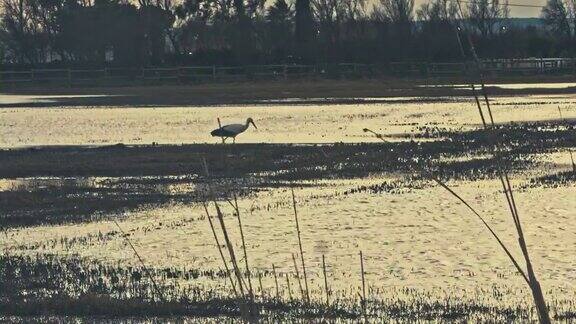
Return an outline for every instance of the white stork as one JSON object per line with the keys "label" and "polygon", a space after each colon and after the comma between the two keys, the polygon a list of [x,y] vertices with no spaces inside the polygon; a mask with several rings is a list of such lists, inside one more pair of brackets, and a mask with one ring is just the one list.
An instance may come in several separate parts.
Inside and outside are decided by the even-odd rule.
{"label": "white stork", "polygon": [[251,123],[257,130],[257,128],[252,118],[248,118],[245,124],[232,124],[223,126],[212,131],[211,134],[214,137],[221,137],[223,144],[226,139],[232,137],[233,139],[233,143],[235,143],[235,137],[240,134],[244,132],[249,126]]}

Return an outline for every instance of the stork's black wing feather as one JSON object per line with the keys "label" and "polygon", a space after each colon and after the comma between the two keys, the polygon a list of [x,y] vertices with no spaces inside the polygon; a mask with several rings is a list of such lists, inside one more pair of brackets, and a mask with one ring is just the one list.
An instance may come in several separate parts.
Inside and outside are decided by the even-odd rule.
{"label": "stork's black wing feather", "polygon": [[223,128],[220,128],[213,130],[211,133],[212,136],[225,137],[231,137],[235,135],[234,133]]}

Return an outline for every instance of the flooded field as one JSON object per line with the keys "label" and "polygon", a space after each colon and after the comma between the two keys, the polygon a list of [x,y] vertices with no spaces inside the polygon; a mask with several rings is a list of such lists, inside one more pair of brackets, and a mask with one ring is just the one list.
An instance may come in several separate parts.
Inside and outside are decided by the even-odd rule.
{"label": "flooded field", "polygon": [[[44,257],[137,268],[141,265],[126,241],[127,236],[156,277],[184,291],[204,291],[218,296],[232,293],[224,270],[202,203],[214,190],[238,254],[242,245],[233,206],[227,201],[237,197],[255,290],[287,301],[300,296],[292,255],[300,262],[291,191],[295,191],[304,254],[312,299],[320,303],[325,299],[323,256],[332,300],[355,303],[362,291],[359,251],[363,252],[365,280],[373,306],[426,300],[426,305],[454,300],[483,307],[454,318],[530,321],[535,319],[528,308],[532,301],[526,284],[480,221],[462,204],[411,165],[419,163],[445,181],[486,218],[507,245],[516,247],[516,236],[494,165],[498,163],[508,170],[534,264],[554,316],[562,320],[575,313],[576,287],[576,181],[569,152],[576,146],[576,95],[494,97],[490,104],[500,131],[493,137],[483,135],[475,103],[466,97],[430,101],[416,98],[364,104],[267,104],[209,107],[155,107],[7,108],[0,110],[0,146],[6,149],[0,160],[0,194],[5,232],[0,241],[0,248],[15,256]],[[251,116],[258,127],[238,136],[237,145],[220,145],[209,133],[218,123],[242,122]],[[507,143],[503,158],[489,153],[495,139]],[[161,269],[198,272],[193,278],[181,275],[167,276]],[[362,131],[366,127],[383,134],[388,144]],[[207,160],[210,175],[206,177],[202,160]],[[279,289],[274,276],[273,271],[281,278]],[[72,147],[43,147],[49,145],[68,145]],[[410,317],[387,314],[405,320]]]}
{"label": "flooded field", "polygon": [[[258,130],[251,129],[237,138],[237,143],[321,143],[378,141],[374,137],[363,133],[362,128],[370,128],[390,136],[416,133],[423,126],[468,130],[476,128],[481,124],[475,103],[468,98],[458,98],[428,101],[424,98],[411,98],[405,102],[399,102],[389,99],[390,103],[325,105],[265,105],[267,104],[218,107],[197,107],[193,109],[185,107],[149,107],[127,108],[123,107],[39,108],[8,108],[0,110],[0,147],[16,147],[46,145],[107,145],[119,143],[130,144],[147,144],[218,143],[217,139],[210,137],[210,131],[218,127],[217,118],[224,124],[233,123],[244,123],[247,117],[255,119]],[[565,95],[554,96],[503,97],[492,100],[497,122],[501,123],[552,120],[558,119],[558,106],[565,110],[566,117],[574,116],[576,97]]]}

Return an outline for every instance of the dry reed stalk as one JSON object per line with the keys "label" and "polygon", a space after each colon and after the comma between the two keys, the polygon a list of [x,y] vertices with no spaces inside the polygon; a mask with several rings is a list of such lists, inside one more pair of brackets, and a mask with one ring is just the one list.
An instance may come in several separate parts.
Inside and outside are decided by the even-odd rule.
{"label": "dry reed stalk", "polygon": [[[229,252],[230,258],[234,272],[237,278],[240,295],[245,297],[246,295],[244,291],[242,275],[235,254],[233,247],[226,228],[224,220],[223,215],[218,204],[217,204],[215,200],[213,202],[216,209],[217,214],[220,225],[225,241],[227,247]],[[257,318],[258,314],[255,312],[254,303],[252,302],[250,308],[246,309],[246,304],[240,304],[240,310],[244,321],[252,322],[257,322]]]}
{"label": "dry reed stalk", "polygon": [[234,272],[237,277],[238,285],[241,296],[245,296],[242,278],[242,276],[236,257],[233,246],[229,237],[228,233],[223,217],[223,215],[218,204],[214,200],[214,204],[217,214],[217,215],[224,238],[230,257]]}
{"label": "dry reed stalk", "polygon": [[[214,237],[215,241],[217,247],[226,271],[229,278],[236,297],[240,298],[241,296],[237,289],[233,279],[232,274],[229,267],[223,252],[213,223],[208,209],[207,203],[204,201],[202,202],[209,224]],[[207,162],[206,162],[205,158],[202,159],[205,173],[208,178],[210,175],[208,168]],[[213,198],[214,194],[210,185],[208,187],[209,191],[209,195]]]}
{"label": "dry reed stalk", "polygon": [[228,276],[235,295],[238,299],[240,296],[237,290],[230,270],[225,258],[218,238],[210,215],[209,214],[208,208],[205,201],[204,203],[203,201],[203,206],[210,225],[211,230],[213,234],[215,241],[217,247],[222,261],[224,265],[227,275]]}
{"label": "dry reed stalk", "polygon": [[310,300],[309,293],[307,276],[305,263],[304,259],[304,255],[301,238],[301,233],[298,220],[298,216],[295,196],[294,189],[292,186],[291,189],[292,199],[294,215],[296,225],[298,241],[301,259],[304,280],[306,293],[306,300],[309,304]]}
{"label": "dry reed stalk", "polygon": [[260,292],[262,299],[264,299],[266,297],[264,291],[262,280],[262,276],[260,272],[258,272],[258,276]]}
{"label": "dry reed stalk", "polygon": [[292,257],[295,271],[296,273],[296,277],[298,281],[298,283],[302,298],[305,299],[305,294],[302,285],[301,281],[297,264],[296,259],[293,253],[292,252]]}
{"label": "dry reed stalk", "polygon": [[362,288],[361,305],[365,321],[366,323],[367,321],[366,305],[367,301],[366,299],[365,278],[364,265],[363,258],[363,254],[361,250],[359,254],[360,258],[361,276]]}
{"label": "dry reed stalk", "polygon": [[[235,254],[223,217],[223,215],[217,202],[213,191],[211,186],[209,185],[209,192],[211,199],[214,204],[222,233],[230,256],[230,259],[235,276],[236,274],[238,285],[238,296],[243,297],[239,301],[239,306],[243,321],[254,322],[257,317],[257,313],[253,312],[254,308],[250,309],[246,307],[245,303],[242,302],[242,299],[246,296],[244,290],[243,283],[243,279],[241,273]],[[204,157],[203,162],[205,170],[206,175],[209,176],[209,172],[207,163]]]}
{"label": "dry reed stalk", "polygon": [[[222,128],[221,122],[219,117],[217,117],[218,127],[218,128]],[[222,144],[226,143],[225,142],[224,137],[222,137]]]}
{"label": "dry reed stalk", "polygon": [[292,301],[292,295],[291,286],[289,278],[289,274],[286,274],[286,278],[287,288],[289,296],[289,300]]}
{"label": "dry reed stalk", "polygon": [[245,263],[246,273],[248,281],[250,298],[251,298],[252,302],[254,302],[254,296],[251,278],[251,274],[249,264],[246,246],[244,233],[243,230],[240,213],[238,205],[237,197],[234,193],[234,205],[230,202],[234,209],[238,220],[238,222],[241,238],[244,257]]}
{"label": "dry reed stalk", "polygon": [[277,275],[275,266],[276,265],[272,264],[273,273],[275,282],[276,293],[276,297],[278,301],[280,298],[279,287]]}
{"label": "dry reed stalk", "polygon": [[474,98],[477,105],[482,122],[482,123],[485,127],[486,123],[484,116],[481,107],[480,102],[475,90],[475,85],[471,83],[471,87]]}
{"label": "dry reed stalk", "polygon": [[[526,264],[527,279],[525,274],[524,276],[531,290],[537,311],[540,323],[547,324],[551,322],[548,308],[545,301],[540,285],[534,272],[528,251],[516,205],[513,195],[513,191],[506,170],[503,171],[499,163],[498,166],[499,176],[508,205],[514,222],[518,237],[518,242]],[[467,38],[472,56],[477,68],[478,75],[481,85],[481,89],[487,110],[490,117],[490,126],[489,128],[484,119],[480,102],[476,100],[484,128],[488,131],[495,128],[495,124],[483,78],[482,67],[469,32]],[[464,14],[461,5],[460,0],[456,0],[461,19],[464,20]],[[466,56],[462,47],[458,31],[456,34],[460,46],[463,59],[466,60]],[[472,84],[472,90],[475,97],[477,99],[475,90]],[[521,271],[519,267],[515,262],[515,266]],[[495,152],[496,157],[498,158],[497,152]]]}
{"label": "dry reed stalk", "polygon": [[157,285],[147,266],[145,264],[143,260],[132,243],[128,236],[124,231],[116,220],[112,220],[117,227],[126,241],[133,251],[135,255],[136,255],[146,274],[152,283],[154,289],[160,300],[160,301],[164,301],[164,297]]}
{"label": "dry reed stalk", "polygon": [[327,278],[327,274],[325,261],[325,257],[326,256],[322,255],[322,263],[324,282],[325,286],[326,300],[326,304],[329,305],[329,294],[330,296],[329,290]]}
{"label": "dry reed stalk", "polygon": [[[525,273],[519,265],[519,264],[499,237],[489,224],[485,220],[471,205],[447,185],[447,184],[419,165],[411,165],[424,176],[433,181],[434,181],[465,205],[482,223],[489,231],[496,240],[500,246],[504,251],[515,266],[524,279],[528,282],[528,278]],[[380,139],[385,142],[382,135],[371,130],[366,128],[364,131],[369,132],[375,135],[375,137]]]}

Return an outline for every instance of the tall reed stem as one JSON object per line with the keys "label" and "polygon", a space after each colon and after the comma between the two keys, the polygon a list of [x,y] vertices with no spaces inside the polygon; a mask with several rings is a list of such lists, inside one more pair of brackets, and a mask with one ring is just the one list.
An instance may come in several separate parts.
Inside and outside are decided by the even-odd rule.
{"label": "tall reed stem", "polygon": [[325,257],[326,256],[322,255],[322,263],[323,273],[325,288],[326,300],[326,304],[329,305],[329,297],[330,295],[329,288],[328,284],[326,266],[325,261]]}
{"label": "tall reed stem", "polygon": [[203,202],[203,206],[212,232],[215,240],[216,245],[218,249],[219,253],[220,256],[229,279],[235,295],[238,299],[240,297],[230,270],[225,258],[217,235],[210,215],[207,207],[206,202]]}
{"label": "tall reed stem", "polygon": [[[236,276],[238,285],[238,291],[237,295],[243,297],[237,301],[244,321],[253,322],[257,321],[258,314],[254,311],[254,307],[248,309],[244,301],[245,295],[243,284],[243,280],[231,241],[229,237],[223,217],[223,215],[217,202],[216,203],[216,198],[211,186],[209,184],[209,193],[215,208],[220,226],[230,257],[235,276]],[[206,176],[209,176],[208,164],[204,158],[203,160]],[[210,217],[207,215],[212,227],[213,227]],[[206,212],[208,210],[206,206]]]}
{"label": "tall reed stem", "polygon": [[361,305],[363,313],[365,320],[366,323],[367,321],[366,302],[367,302],[366,298],[365,277],[363,255],[362,251],[359,252],[360,260],[361,274],[362,292]]}
{"label": "tall reed stem", "polygon": [[[506,170],[503,171],[499,163],[499,177],[502,184],[504,193],[517,231],[519,245],[523,255],[526,264],[527,282],[532,292],[533,297],[538,313],[540,323],[547,324],[551,322],[548,309],[539,283],[533,270],[532,264],[529,255],[515,201],[514,200],[512,187],[510,184]],[[490,129],[485,121],[480,103],[477,98],[476,92],[473,85],[471,86],[482,121],[483,125],[487,132],[495,128],[495,124],[483,78],[482,67],[473,42],[469,32],[467,38],[472,56],[477,68],[478,76],[481,86],[481,90],[483,95],[486,108],[490,117]],[[461,21],[464,21],[464,15],[460,0],[456,0],[459,12],[461,17]],[[459,34],[457,30],[456,34],[460,46],[462,46]],[[461,47],[461,52],[464,60],[466,61],[466,55]],[[497,158],[498,156],[497,152],[494,152]],[[518,269],[520,267],[515,263]]]}
{"label": "tall reed stem", "polygon": [[289,296],[289,300],[292,301],[293,297],[292,298],[292,293],[291,286],[289,278],[289,274],[287,272],[286,276],[286,280],[287,288]]}
{"label": "tall reed stem", "polygon": [[260,272],[258,272],[258,279],[259,281],[260,293],[263,300],[266,296],[265,295],[265,294],[262,281],[262,276]]}
{"label": "tall reed stem", "polygon": [[223,215],[218,204],[214,200],[214,206],[216,210],[221,229],[229,254],[234,271],[237,278],[238,285],[240,293],[243,297],[245,295],[243,286],[242,282],[242,275],[238,265],[237,259],[234,250],[233,246],[229,237],[228,233],[223,217]]}
{"label": "tall reed stem", "polygon": [[275,282],[276,294],[276,299],[279,300],[280,300],[280,296],[278,280],[277,275],[276,269],[274,264],[272,264],[273,273]]}
{"label": "tall reed stem", "polygon": [[293,253],[292,252],[292,257],[295,271],[296,273],[296,277],[298,281],[298,283],[302,298],[305,299],[305,295],[303,287],[301,281],[297,264],[296,259]]}
{"label": "tall reed stem", "polygon": [[239,209],[236,195],[234,195],[234,203],[233,205],[238,221],[239,228],[242,242],[242,246],[245,263],[246,273],[248,281],[250,298],[251,298],[252,302],[254,302],[254,296],[251,278],[251,274],[249,264],[246,246],[245,238]]}
{"label": "tall reed stem", "polygon": [[309,304],[310,300],[307,276],[303,250],[301,237],[301,233],[298,218],[295,195],[293,186],[292,188],[291,186],[292,199],[294,215],[296,225],[298,241],[301,259],[302,265],[303,274],[305,286],[306,298],[306,300]]}

